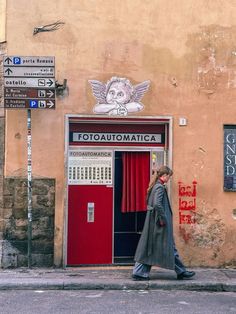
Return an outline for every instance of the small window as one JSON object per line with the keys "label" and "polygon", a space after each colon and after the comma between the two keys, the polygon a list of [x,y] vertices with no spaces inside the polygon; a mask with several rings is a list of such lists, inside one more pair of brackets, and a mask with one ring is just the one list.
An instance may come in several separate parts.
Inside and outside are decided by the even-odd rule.
{"label": "small window", "polygon": [[165,161],[164,150],[152,150],[152,169],[151,169],[152,171],[157,169],[161,166],[165,164]]}

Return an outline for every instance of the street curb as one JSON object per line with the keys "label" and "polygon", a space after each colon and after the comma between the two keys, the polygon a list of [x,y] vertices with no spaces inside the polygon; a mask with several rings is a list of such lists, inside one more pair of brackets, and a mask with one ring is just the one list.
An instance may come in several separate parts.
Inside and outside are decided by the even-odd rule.
{"label": "street curb", "polygon": [[175,290],[198,291],[225,292],[236,292],[236,284],[227,284],[219,282],[212,283],[194,282],[182,283],[184,282],[176,283],[161,283],[143,282],[109,283],[99,282],[95,283],[87,282],[66,282],[62,280],[58,280],[57,282],[48,280],[50,281],[36,282],[3,283],[0,283],[0,291],[5,290],[70,290]]}
{"label": "street curb", "polygon": [[223,286],[223,291],[228,292],[236,292],[236,284],[232,284],[228,283],[230,284],[225,284],[221,285]]}

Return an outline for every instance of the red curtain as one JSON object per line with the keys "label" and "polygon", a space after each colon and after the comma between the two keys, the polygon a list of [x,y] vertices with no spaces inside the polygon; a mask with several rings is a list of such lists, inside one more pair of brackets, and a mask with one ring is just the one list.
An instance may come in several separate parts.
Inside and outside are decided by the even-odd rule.
{"label": "red curtain", "polygon": [[122,155],[123,175],[122,184],[122,203],[121,210],[123,213],[130,212],[146,211],[146,193],[150,177],[150,157],[149,152],[123,152]]}

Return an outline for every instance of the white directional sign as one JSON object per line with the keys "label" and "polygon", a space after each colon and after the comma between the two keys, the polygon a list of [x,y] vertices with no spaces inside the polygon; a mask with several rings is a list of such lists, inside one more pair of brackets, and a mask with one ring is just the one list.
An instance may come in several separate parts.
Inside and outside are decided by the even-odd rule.
{"label": "white directional sign", "polygon": [[3,62],[4,66],[31,66],[29,67],[36,66],[55,66],[55,58],[50,56],[46,56],[42,57],[43,56],[38,57],[34,56],[28,56],[24,57],[20,56],[7,56],[6,58],[5,56]]}
{"label": "white directional sign", "polygon": [[9,87],[5,87],[4,90],[5,99],[20,99],[33,98],[42,99],[46,98],[51,99],[55,99],[55,90],[53,89],[43,88],[37,89],[39,88],[29,88]]}
{"label": "white directional sign", "polygon": [[47,56],[40,57],[32,56],[8,56],[3,59],[4,70],[4,106],[8,109],[18,109],[22,108],[35,109],[55,109],[55,58]]}
{"label": "white directional sign", "polygon": [[55,109],[55,100],[48,100],[30,99],[5,99],[5,108],[12,109],[30,108],[31,109]]}
{"label": "white directional sign", "polygon": [[5,87],[34,87],[39,88],[43,87],[46,88],[50,88],[55,87],[55,80],[50,78],[24,78],[19,77],[13,78],[6,78],[5,76],[4,83]]}
{"label": "white directional sign", "polygon": [[4,70],[4,76],[7,77],[54,77],[55,75],[54,71],[54,67],[16,67],[7,66]]}

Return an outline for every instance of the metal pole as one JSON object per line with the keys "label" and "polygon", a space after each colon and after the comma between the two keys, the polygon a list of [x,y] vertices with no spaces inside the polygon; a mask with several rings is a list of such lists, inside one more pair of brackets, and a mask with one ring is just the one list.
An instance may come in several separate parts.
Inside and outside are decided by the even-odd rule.
{"label": "metal pole", "polygon": [[31,252],[32,232],[32,170],[31,153],[32,149],[31,132],[31,109],[28,109],[27,112],[27,157],[28,163],[27,161],[28,177],[27,183],[28,193],[28,268],[31,268],[32,260]]}

